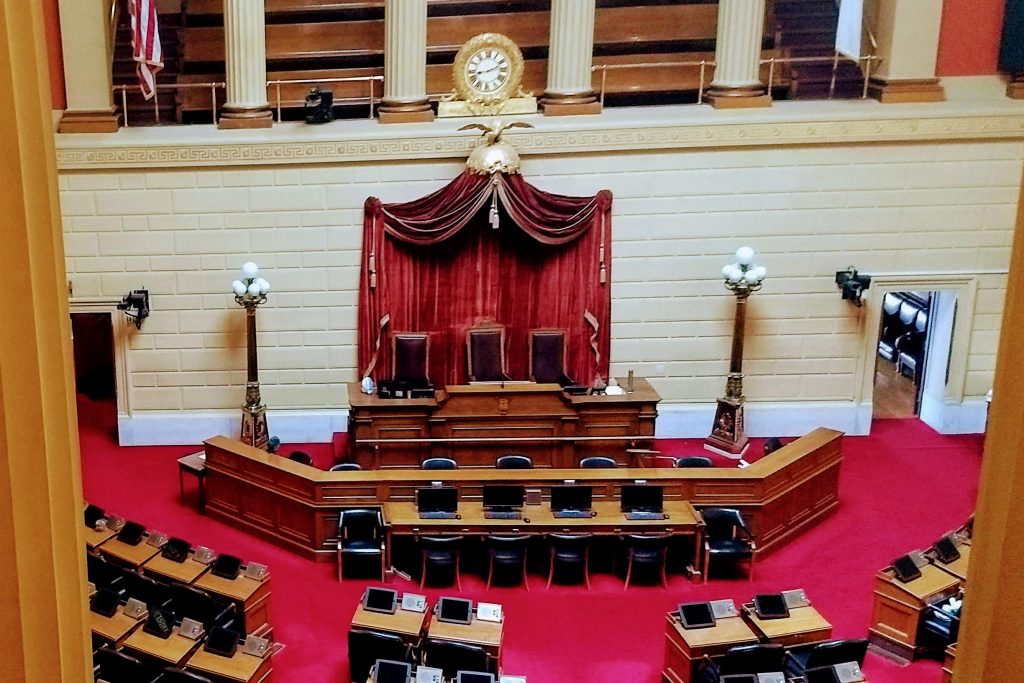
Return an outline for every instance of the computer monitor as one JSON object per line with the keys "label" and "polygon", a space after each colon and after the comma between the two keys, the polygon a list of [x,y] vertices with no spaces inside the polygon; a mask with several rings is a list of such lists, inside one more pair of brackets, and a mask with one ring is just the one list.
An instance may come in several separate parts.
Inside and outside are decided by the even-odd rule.
{"label": "computer monitor", "polygon": [[495,683],[495,676],[491,673],[467,671],[458,671],[456,679],[456,683]]}
{"label": "computer monitor", "polygon": [[620,495],[621,509],[624,512],[642,511],[659,512],[663,511],[663,487],[650,485],[630,484],[622,486]]}
{"label": "computer monitor", "polygon": [[120,594],[108,588],[100,588],[93,597],[90,606],[90,610],[100,615],[109,617],[115,614],[120,603]]}
{"label": "computer monitor", "polygon": [[105,512],[103,508],[89,503],[84,512],[84,517],[85,525],[90,528],[95,528],[98,521],[105,518]]}
{"label": "computer monitor", "polygon": [[143,628],[144,632],[163,639],[169,638],[172,633],[175,617],[174,612],[168,609],[161,607],[151,607],[149,611],[146,622]]}
{"label": "computer monitor", "polygon": [[377,659],[373,667],[372,680],[376,683],[407,683],[411,677],[411,666],[409,663],[392,660],[382,659]]}
{"label": "computer monitor", "polygon": [[710,602],[680,603],[678,610],[680,621],[685,629],[695,629],[712,627],[716,624],[716,620]]}
{"label": "computer monitor", "polygon": [[232,657],[236,650],[238,643],[238,634],[232,630],[218,626],[214,626],[209,632],[206,637],[205,650],[214,654],[226,657]]}
{"label": "computer monitor", "polygon": [[947,534],[935,542],[934,547],[935,553],[940,562],[944,564],[948,564],[957,560],[961,556],[956,544],[951,534]]}
{"label": "computer monitor", "polygon": [[524,505],[525,491],[525,487],[521,485],[483,485],[483,508],[520,508]]}
{"label": "computer monitor", "polygon": [[760,594],[755,596],[753,600],[755,611],[757,615],[760,619],[774,619],[785,618],[789,616],[789,609],[784,596],[780,593],[774,593],[772,594]]}
{"label": "computer monitor", "polygon": [[175,537],[171,537],[164,545],[161,549],[161,555],[167,559],[179,563],[184,562],[187,558],[191,547],[189,542],[183,539]]}
{"label": "computer monitor", "polygon": [[804,677],[805,683],[841,683],[839,676],[833,666],[825,666],[806,669],[804,673]]}
{"label": "computer monitor", "polygon": [[719,677],[719,683],[759,683],[759,677],[755,674],[732,674]]}
{"label": "computer monitor", "polygon": [[221,554],[216,559],[212,565],[210,570],[212,574],[231,580],[234,580],[238,575],[242,563],[241,559],[235,556],[226,554]]}
{"label": "computer monitor", "polygon": [[417,489],[416,494],[416,501],[418,512],[456,512],[458,508],[458,491],[456,487],[443,486],[439,487],[429,487]]}
{"label": "computer monitor", "polygon": [[141,541],[145,530],[145,526],[132,521],[127,521],[120,530],[117,535],[117,539],[122,542],[129,545],[138,545]]}
{"label": "computer monitor", "polygon": [[589,510],[592,506],[592,486],[565,485],[551,486],[551,508],[553,511],[572,510]]}
{"label": "computer monitor", "polygon": [[398,595],[396,591],[391,589],[375,587],[368,587],[363,598],[363,606],[365,610],[369,611],[392,614],[397,610],[398,599]]}
{"label": "computer monitor", "polygon": [[903,583],[906,583],[920,577],[921,573],[912,557],[908,554],[895,559],[892,563],[896,579]]}
{"label": "computer monitor", "polygon": [[452,623],[469,624],[472,620],[473,604],[471,600],[458,598],[447,597],[443,597],[439,599],[437,606],[437,617],[439,621]]}

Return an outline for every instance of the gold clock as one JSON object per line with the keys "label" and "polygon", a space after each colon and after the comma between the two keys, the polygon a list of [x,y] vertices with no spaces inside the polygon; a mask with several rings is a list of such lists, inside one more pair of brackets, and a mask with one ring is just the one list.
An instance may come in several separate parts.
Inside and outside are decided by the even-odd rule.
{"label": "gold clock", "polygon": [[522,54],[517,45],[506,36],[495,33],[485,33],[473,37],[463,45],[456,55],[453,71],[453,78],[457,96],[463,101],[486,105],[496,105],[521,94],[521,84],[524,66]]}

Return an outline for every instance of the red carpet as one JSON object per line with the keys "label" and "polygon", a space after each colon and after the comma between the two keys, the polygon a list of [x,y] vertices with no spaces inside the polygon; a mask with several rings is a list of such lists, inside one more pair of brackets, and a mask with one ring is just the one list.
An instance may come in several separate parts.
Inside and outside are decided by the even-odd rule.
{"label": "red carpet", "polygon": [[[878,569],[905,551],[926,546],[947,530],[962,523],[974,508],[980,466],[981,436],[942,437],[918,421],[875,421],[872,436],[845,438],[839,512],[785,547],[758,561],[754,583],[740,577],[693,584],[678,575],[670,576],[670,587],[632,587],[625,593],[619,579],[605,573],[592,576],[593,591],[578,587],[545,587],[540,576],[532,577],[530,593],[521,588],[496,588],[486,592],[480,578],[463,575],[464,596],[504,604],[506,615],[503,661],[505,673],[526,675],[531,683],[586,681],[660,682],[664,643],[664,613],[683,601],[724,598],[746,603],[754,593],[803,587],[819,611],[834,625],[834,637],[865,637],[871,616],[873,576]],[[349,681],[345,638],[352,613],[367,583],[353,580],[337,583],[334,564],[314,564],[196,513],[194,480],[186,479],[186,504],[179,504],[176,458],[197,447],[118,447],[114,436],[115,420],[112,405],[79,400],[84,493],[88,500],[158,530],[271,566],[272,577],[271,619],[276,638],[287,646],[275,659],[276,683],[332,683]],[[869,653],[864,670],[871,683],[938,683],[941,675],[939,662],[924,660],[902,668]],[[321,465],[330,463],[335,448],[330,443],[301,446]],[[673,440],[671,452],[699,454],[699,443]],[[418,591],[418,585],[396,578],[395,589]],[[432,603],[441,594],[456,594],[454,589],[426,590]],[[300,446],[282,447],[284,454]]]}

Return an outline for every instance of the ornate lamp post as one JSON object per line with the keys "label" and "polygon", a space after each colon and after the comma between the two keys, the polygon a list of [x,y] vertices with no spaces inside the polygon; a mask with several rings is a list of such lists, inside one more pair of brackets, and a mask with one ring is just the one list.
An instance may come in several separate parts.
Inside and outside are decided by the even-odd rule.
{"label": "ornate lamp post", "polygon": [[241,269],[242,279],[233,281],[232,286],[236,302],[245,308],[247,320],[247,379],[245,403],[242,407],[241,440],[245,443],[266,450],[269,440],[269,435],[265,411],[266,407],[261,402],[258,375],[256,323],[256,308],[266,302],[270,287],[268,282],[259,275],[259,268],[254,262],[246,262]]}
{"label": "ornate lamp post", "polygon": [[705,441],[705,448],[739,459],[746,449],[748,440],[744,428],[742,373],[743,347],[745,328],[745,311],[747,298],[754,292],[760,289],[767,270],[753,263],[754,251],[748,247],[742,247],[736,251],[736,262],[722,268],[725,287],[736,296],[736,306],[730,368],[726,386],[726,395],[718,400],[714,422],[711,433]]}

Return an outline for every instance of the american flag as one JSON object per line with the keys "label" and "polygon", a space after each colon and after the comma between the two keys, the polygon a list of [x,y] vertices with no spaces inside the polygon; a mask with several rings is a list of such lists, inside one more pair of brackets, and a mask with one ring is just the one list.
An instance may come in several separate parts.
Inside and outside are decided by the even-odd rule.
{"label": "american flag", "polygon": [[136,63],[142,93],[147,100],[153,97],[156,89],[155,74],[163,67],[161,46],[157,23],[156,0],[128,0],[131,17],[133,58]]}

